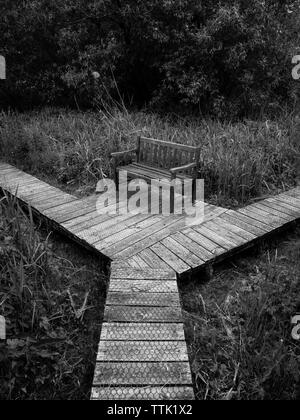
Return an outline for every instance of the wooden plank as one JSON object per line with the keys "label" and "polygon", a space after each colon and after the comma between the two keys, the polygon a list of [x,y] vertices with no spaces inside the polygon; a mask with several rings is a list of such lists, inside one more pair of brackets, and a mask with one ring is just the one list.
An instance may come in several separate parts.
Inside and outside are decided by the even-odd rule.
{"label": "wooden plank", "polygon": [[291,221],[294,218],[292,217],[276,210],[277,209],[270,208],[265,206],[263,202],[261,203],[257,203],[253,205],[251,205],[251,209],[254,209],[262,215],[266,217],[270,217],[270,215],[273,219],[274,215],[278,220],[281,220],[287,222]]}
{"label": "wooden plank", "polygon": [[264,213],[257,209],[255,209],[252,205],[242,209],[237,210],[238,213],[243,214],[253,219],[265,224],[265,226],[269,226],[270,231],[271,230],[276,229],[286,223],[287,223],[284,219],[273,216],[267,214],[269,213]]}
{"label": "wooden plank", "polygon": [[29,191],[29,192],[37,190],[42,190],[50,186],[47,184],[43,183],[37,179],[33,178],[29,180],[24,179],[20,177],[21,178],[15,178],[11,180],[1,180],[1,185],[9,190],[13,190],[15,193],[16,189],[19,192],[23,191],[24,192]]}
{"label": "wooden plank", "polygon": [[299,206],[295,205],[294,203],[292,204],[289,202],[285,200],[280,197],[276,197],[272,199],[265,200],[264,203],[269,203],[276,204],[276,206],[280,206],[280,207],[290,211],[291,213],[292,214],[296,214],[297,216],[300,212],[300,204],[299,202]]}
{"label": "wooden plank", "polygon": [[103,239],[107,238],[108,236],[116,238],[118,234],[122,235],[124,231],[126,231],[130,228],[136,228],[141,229],[156,222],[152,218],[155,217],[148,214],[137,214],[135,215],[127,213],[128,214],[114,216],[111,218],[112,224],[108,221],[102,224],[96,225],[93,229],[97,230],[98,226],[103,229]]}
{"label": "wooden plank", "polygon": [[97,361],[126,362],[187,362],[189,361],[185,342],[179,341],[180,342],[172,341],[140,341],[104,341],[100,343],[97,356]]}
{"label": "wooden plank", "polygon": [[216,219],[213,220],[215,221],[210,221],[205,223],[204,226],[211,231],[216,234],[217,234],[222,237],[231,242],[236,246],[240,246],[244,244],[246,240],[244,238],[232,231],[229,231],[216,223]]}
{"label": "wooden plank", "polygon": [[121,244],[113,248],[105,251],[107,254],[113,258],[119,259],[120,258],[128,258],[139,253],[142,249],[150,248],[154,244],[168,236],[170,236],[172,233],[185,227],[185,222],[184,218],[174,217],[175,216],[168,218],[162,218],[161,222],[160,222],[148,229],[143,230],[140,234],[137,234],[130,237],[131,244]]}
{"label": "wooden plank", "polygon": [[234,214],[234,218],[245,223],[248,223],[246,224],[254,227],[252,228],[256,228],[259,229],[267,234],[268,233],[273,229],[270,225],[266,225],[266,224],[250,217],[245,214],[241,213],[237,212],[239,211],[232,212],[231,211],[226,214],[230,214],[232,217]]}
{"label": "wooden plank", "polygon": [[32,200],[32,206],[42,208],[47,211],[50,207],[52,209],[59,206],[62,206],[69,203],[81,203],[81,200],[76,197],[62,192],[63,191],[57,190],[55,194],[47,196],[43,196],[34,200]]}
{"label": "wooden plank", "polygon": [[173,270],[169,269],[170,270],[158,269],[142,269],[138,270],[134,269],[114,269],[111,275],[111,279],[123,279],[130,280],[128,279],[147,280],[172,280],[170,279],[177,280],[176,274]]}
{"label": "wooden plank", "polygon": [[[108,207],[108,214],[101,214],[96,210],[96,202],[95,207],[93,212],[75,218],[63,224],[65,228],[71,230],[75,234],[82,231],[87,230],[109,220],[114,220],[117,222],[116,218],[122,216],[118,214],[112,215]],[[125,205],[119,208],[125,208]],[[126,214],[123,220],[126,220]],[[112,209],[112,207],[109,208]]]}
{"label": "wooden plank", "polygon": [[132,256],[131,261],[134,261],[138,266],[138,267],[143,269],[146,268],[151,268],[151,266],[150,266],[141,258],[137,255],[133,257]]}
{"label": "wooden plank", "polygon": [[204,215],[204,221],[208,221],[213,220],[217,217],[227,212],[227,209],[225,209],[210,205],[209,207],[205,206]]}
{"label": "wooden plank", "polygon": [[182,323],[103,323],[102,327],[101,338],[102,341],[173,341],[181,341],[185,342],[185,335],[183,325]]}
{"label": "wooden plank", "polygon": [[185,362],[175,362],[171,363],[167,362],[151,363],[98,363],[96,365],[94,381],[94,386],[108,385],[113,386],[126,386],[130,385],[135,386],[159,385],[163,386],[170,385],[191,385],[191,373],[189,363]]}
{"label": "wooden plank", "polygon": [[189,400],[194,400],[194,394],[192,386],[188,387],[170,387],[164,386],[154,387],[151,386],[147,387],[123,387],[114,388],[112,387],[94,387],[92,390],[91,400],[110,400],[114,401],[119,400],[159,400],[163,401],[174,400],[182,401]]}
{"label": "wooden plank", "polygon": [[[26,200],[30,203],[32,203],[42,201],[53,197],[57,195],[57,190],[54,188],[50,188],[44,188],[40,190],[37,190],[32,193],[30,193],[26,192]],[[24,196],[25,198],[25,193]]]}
{"label": "wooden plank", "polygon": [[135,293],[169,293],[178,292],[178,288],[176,280],[171,281],[163,280],[165,281],[145,280],[127,280],[121,279],[123,280],[110,280],[110,291],[122,292]]}
{"label": "wooden plank", "polygon": [[109,217],[109,219],[93,227],[76,233],[76,236],[95,246],[98,250],[102,250],[109,246],[125,239],[133,233],[131,232],[139,232],[144,226],[148,226],[154,223],[153,219],[148,215],[139,214],[134,216],[127,214],[126,215],[114,217]]}
{"label": "wooden plank", "polygon": [[167,269],[168,267],[166,263],[160,258],[150,249],[145,249],[138,254],[137,255],[141,258],[152,268],[160,268]]}
{"label": "wooden plank", "polygon": [[133,268],[137,268],[137,269],[141,268],[139,264],[133,259],[135,258],[130,258],[132,259],[128,259],[127,261],[130,267]]}
{"label": "wooden plank", "polygon": [[143,142],[147,144],[156,144],[161,146],[162,147],[168,147],[172,149],[176,149],[186,151],[195,153],[198,149],[198,147],[194,146],[187,145],[166,141],[161,140],[152,138],[141,137],[141,142]]}
{"label": "wooden plank", "polygon": [[15,190],[17,186],[26,186],[24,185],[30,186],[30,185],[39,183],[41,186],[46,184],[44,182],[37,179],[24,173],[13,173],[9,174],[5,174],[1,176],[0,177],[1,186]]}
{"label": "wooden plank", "polygon": [[106,302],[106,305],[125,306],[152,306],[156,307],[160,306],[163,307],[180,306],[180,302],[178,293],[135,293],[113,292],[109,292]]}
{"label": "wooden plank", "polygon": [[0,178],[1,182],[7,181],[9,182],[13,182],[17,180],[23,179],[25,181],[39,180],[31,175],[19,170],[15,168],[10,168],[6,169],[0,169]]}
{"label": "wooden plank", "polygon": [[3,182],[1,182],[2,187],[12,194],[18,196],[26,194],[27,192],[30,193],[34,191],[42,191],[40,190],[46,186],[41,185],[39,181],[37,180],[32,180],[34,181],[26,182],[14,182],[16,183],[11,182],[7,183]]}
{"label": "wooden plank", "polygon": [[38,203],[35,202],[35,203],[31,205],[40,212],[48,211],[46,212],[51,215],[51,210],[55,209],[59,206],[72,203],[75,205],[80,204],[80,199],[79,201],[76,197],[65,195],[59,195],[57,196],[52,198],[48,200],[42,201]]}
{"label": "wooden plank", "polygon": [[279,200],[284,202],[290,206],[291,206],[298,209],[300,208],[300,199],[299,199],[282,194],[281,195],[275,196],[273,199]]}
{"label": "wooden plank", "polygon": [[151,247],[151,250],[157,255],[161,258],[173,269],[178,273],[181,273],[189,271],[192,268],[167,248],[161,243],[157,243]]}
{"label": "wooden plank", "polygon": [[197,255],[196,255],[191,251],[184,246],[173,237],[168,237],[161,241],[161,245],[162,244],[179,258],[183,261],[189,266],[193,268],[199,266],[202,262]]}
{"label": "wooden plank", "polygon": [[110,236],[106,239],[95,242],[94,245],[96,249],[110,256],[110,251],[115,249],[119,247],[123,247],[127,246],[132,243],[132,237],[141,236],[144,230],[151,229],[153,225],[154,225],[161,220],[161,216],[154,216],[150,217],[147,215],[145,219],[138,223],[122,231]]}
{"label": "wooden plank", "polygon": [[231,212],[227,212],[220,216],[222,220],[226,221],[232,225],[239,227],[248,232],[250,232],[258,237],[263,236],[267,233],[262,229],[252,224],[247,223],[239,218],[237,218],[234,211]]}
{"label": "wooden plank", "polygon": [[217,256],[226,252],[225,248],[217,244],[205,236],[201,234],[201,226],[198,227],[194,226],[193,228],[189,228],[182,231],[181,233],[188,237],[190,239],[194,242],[198,243],[200,247],[202,257],[201,258],[205,261],[209,261],[207,260],[213,259]]}
{"label": "wooden plank", "polygon": [[205,249],[196,242],[192,240],[192,239],[181,232],[179,232],[172,235],[171,238],[176,240],[177,242],[186,247],[189,251],[194,253],[197,257],[198,261],[198,266],[204,263],[209,258],[209,259],[213,258],[213,254],[209,253],[209,257],[208,258],[208,253],[206,249]]}
{"label": "wooden plank", "polygon": [[129,265],[128,260],[125,261],[119,260],[113,262],[117,263],[116,264],[115,267],[118,268],[130,268],[130,263]]}
{"label": "wooden plank", "polygon": [[274,202],[265,200],[264,202],[260,203],[260,208],[273,214],[279,216],[284,215],[289,221],[294,220],[297,216],[297,214],[300,214],[300,208],[298,212],[296,211],[298,210],[291,210],[291,209],[279,204],[278,202]]}
{"label": "wooden plank", "polygon": [[2,161],[0,161],[0,170],[2,171],[4,169],[11,168],[14,166],[10,164]]}
{"label": "wooden plank", "polygon": [[16,169],[17,171],[17,168],[13,165],[9,163],[1,161],[0,164],[0,170],[3,171],[1,170],[12,169]]}
{"label": "wooden plank", "polygon": [[12,194],[17,195],[23,195],[29,194],[35,191],[41,191],[46,188],[47,184],[43,183],[40,181],[36,179],[30,180],[25,180],[20,178],[19,180],[15,179],[15,181],[11,181],[7,182],[3,181],[0,181],[3,188],[5,189]]}
{"label": "wooden plank", "polygon": [[295,188],[287,191],[286,190],[284,194],[288,196],[290,196],[294,198],[300,199],[300,188],[299,186]]}
{"label": "wooden plank", "polygon": [[261,222],[271,226],[271,228],[276,229],[281,226],[284,225],[290,221],[285,217],[281,216],[275,216],[269,212],[267,212],[261,209],[258,205],[254,204],[250,206],[246,207],[243,209],[238,210],[239,213],[245,214]]}
{"label": "wooden plank", "polygon": [[106,322],[124,322],[139,323],[143,322],[148,323],[154,322],[155,323],[161,322],[166,323],[178,323],[182,322],[182,315],[180,307],[164,307],[134,306],[111,306],[107,305],[105,309],[104,320]]}
{"label": "wooden plank", "polygon": [[231,232],[237,235],[243,239],[249,242],[253,241],[253,240],[257,239],[257,235],[255,235],[243,228],[237,226],[223,219],[218,217],[219,218],[214,219],[214,223],[224,230],[225,229],[229,232]]}
{"label": "wooden plank", "polygon": [[96,210],[96,205],[95,201],[86,203],[85,201],[81,200],[75,205],[72,203],[57,207],[57,208],[50,211],[44,211],[45,215],[58,223],[63,224],[78,217],[83,215],[88,216],[88,214],[92,213]]}
{"label": "wooden plank", "polygon": [[219,252],[220,248],[226,249],[228,251],[236,247],[236,244],[230,240],[209,229],[206,226],[202,225],[199,227],[193,227],[194,230],[198,233],[210,240],[210,242],[215,243],[217,252]]}
{"label": "wooden plank", "polygon": [[169,171],[160,169],[160,168],[151,167],[146,165],[136,164],[132,164],[124,167],[124,170],[128,171],[128,175],[131,177],[133,174],[136,178],[145,179],[150,179],[148,180],[160,178],[171,180],[171,174]]}
{"label": "wooden plank", "polygon": [[[88,241],[89,235],[94,233],[98,231],[100,233],[107,226],[108,228],[116,224],[116,217],[109,215],[100,215],[96,212],[88,214],[89,218],[89,222],[83,222],[83,224],[77,225],[72,226],[67,228],[73,235],[79,236],[84,239],[87,238],[86,240]],[[66,225],[64,224],[63,225],[66,229]]]}

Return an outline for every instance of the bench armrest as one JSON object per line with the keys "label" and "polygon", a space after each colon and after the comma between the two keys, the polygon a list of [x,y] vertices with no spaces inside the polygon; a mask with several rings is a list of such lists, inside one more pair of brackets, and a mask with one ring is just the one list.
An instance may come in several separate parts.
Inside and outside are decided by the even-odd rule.
{"label": "bench armrest", "polygon": [[128,155],[128,154],[137,153],[137,148],[136,148],[134,149],[133,149],[125,151],[111,153],[110,156],[112,158],[118,158]]}
{"label": "bench armrest", "polygon": [[197,167],[197,163],[196,162],[192,162],[194,163],[187,164],[180,167],[170,169],[170,171],[173,176],[177,174],[179,172],[188,171],[186,170],[192,169]]}

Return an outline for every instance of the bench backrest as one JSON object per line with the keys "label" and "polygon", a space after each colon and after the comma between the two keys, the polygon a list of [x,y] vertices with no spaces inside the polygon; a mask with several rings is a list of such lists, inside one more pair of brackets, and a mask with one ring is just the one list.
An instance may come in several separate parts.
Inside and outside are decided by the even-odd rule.
{"label": "bench backrest", "polygon": [[200,155],[200,148],[192,146],[185,145],[143,137],[139,137],[138,142],[138,162],[141,163],[158,168],[169,169],[185,165],[196,161],[199,165]]}

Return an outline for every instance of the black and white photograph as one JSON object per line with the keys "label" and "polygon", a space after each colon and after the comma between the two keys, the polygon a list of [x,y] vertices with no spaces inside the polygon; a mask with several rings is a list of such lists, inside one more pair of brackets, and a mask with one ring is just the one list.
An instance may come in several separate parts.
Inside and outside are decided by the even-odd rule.
{"label": "black and white photograph", "polygon": [[99,401],[99,415],[135,418],[194,416],[204,401],[251,400],[300,400],[300,0],[0,0],[0,401],[39,400]]}

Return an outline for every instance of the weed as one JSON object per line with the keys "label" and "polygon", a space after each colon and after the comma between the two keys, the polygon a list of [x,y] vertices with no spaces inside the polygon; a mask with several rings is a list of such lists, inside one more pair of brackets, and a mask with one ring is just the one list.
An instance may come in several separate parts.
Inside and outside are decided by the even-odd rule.
{"label": "weed", "polygon": [[0,399],[85,399],[89,397],[95,359],[95,353],[99,338],[106,286],[106,280],[101,267],[91,256],[60,238],[37,232],[31,213],[27,217],[14,198],[4,195],[0,203],[1,220],[0,227],[0,314],[5,317],[7,325],[7,342],[0,345]]}

